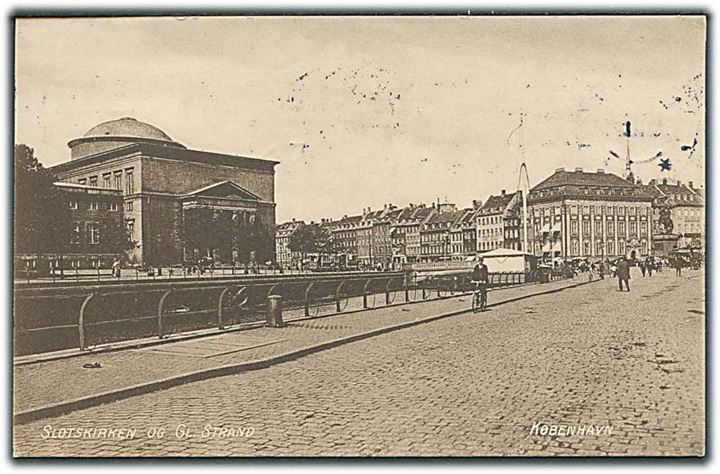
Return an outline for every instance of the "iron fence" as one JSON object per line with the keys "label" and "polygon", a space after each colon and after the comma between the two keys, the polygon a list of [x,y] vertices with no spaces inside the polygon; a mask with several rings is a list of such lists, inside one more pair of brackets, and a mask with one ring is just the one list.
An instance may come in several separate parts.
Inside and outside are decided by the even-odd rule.
{"label": "iron fence", "polygon": [[[375,275],[369,274],[249,281],[206,282],[202,285],[179,284],[125,285],[15,291],[15,355],[23,355],[67,349],[91,350],[100,345],[127,340],[151,337],[166,338],[170,335],[209,328],[227,329],[244,325],[260,323],[265,320],[268,296],[276,295],[282,296],[284,320],[316,317],[321,315],[362,310],[452,296],[473,291],[469,272],[438,276],[416,277],[409,273],[394,272]],[[523,284],[532,281],[523,273],[489,274],[489,288]]]}

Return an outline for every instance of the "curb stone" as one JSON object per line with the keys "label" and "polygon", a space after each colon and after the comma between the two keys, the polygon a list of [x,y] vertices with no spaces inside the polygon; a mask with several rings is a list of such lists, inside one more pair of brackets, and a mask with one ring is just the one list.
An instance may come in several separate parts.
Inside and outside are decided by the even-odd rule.
{"label": "curb stone", "polygon": [[[150,382],[135,385],[45,406],[39,407],[13,414],[13,425],[21,425],[42,419],[55,417],[72,412],[97,406],[190,383],[212,379],[270,367],[274,365],[298,359],[305,356],[354,342],[399,330],[471,312],[471,309],[462,309],[417,320],[401,323],[327,341],[263,359],[201,370]],[[488,308],[547,294],[551,294],[603,280],[593,280],[514,297],[488,304]]]}

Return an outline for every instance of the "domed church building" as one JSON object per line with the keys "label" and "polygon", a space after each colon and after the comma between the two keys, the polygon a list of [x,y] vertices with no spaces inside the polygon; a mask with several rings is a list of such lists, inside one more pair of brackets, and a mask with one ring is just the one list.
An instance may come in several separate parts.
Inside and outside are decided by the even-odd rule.
{"label": "domed church building", "polygon": [[81,137],[69,141],[70,160],[52,168],[61,182],[122,192],[124,219],[135,247],[127,255],[129,262],[154,266],[178,264],[183,261],[196,262],[199,258],[210,257],[221,263],[274,260],[275,209],[274,194],[274,161],[188,149],[156,127],[129,117],[98,124]]}

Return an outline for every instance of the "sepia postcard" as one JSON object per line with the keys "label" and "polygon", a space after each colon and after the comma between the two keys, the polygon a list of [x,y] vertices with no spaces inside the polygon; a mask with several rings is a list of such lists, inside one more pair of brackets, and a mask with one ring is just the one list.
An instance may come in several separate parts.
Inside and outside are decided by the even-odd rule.
{"label": "sepia postcard", "polygon": [[15,16],[12,20],[14,92],[12,449],[14,458],[385,457],[704,457],[706,452],[706,14],[504,15]]}

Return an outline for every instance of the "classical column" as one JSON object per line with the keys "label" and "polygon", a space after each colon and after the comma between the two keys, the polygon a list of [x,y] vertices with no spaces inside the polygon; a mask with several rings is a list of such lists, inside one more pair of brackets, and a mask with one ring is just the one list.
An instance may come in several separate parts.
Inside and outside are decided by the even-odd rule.
{"label": "classical column", "polygon": [[589,215],[590,223],[590,256],[595,256],[595,209],[595,205],[591,203],[589,211],[590,217]]}

